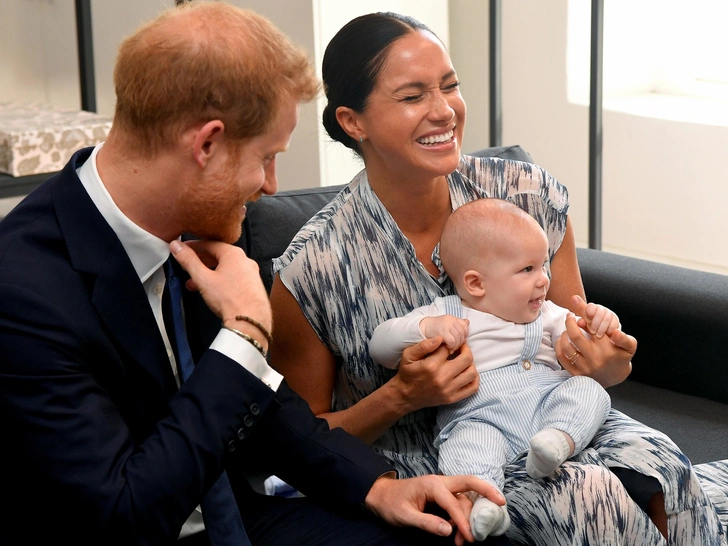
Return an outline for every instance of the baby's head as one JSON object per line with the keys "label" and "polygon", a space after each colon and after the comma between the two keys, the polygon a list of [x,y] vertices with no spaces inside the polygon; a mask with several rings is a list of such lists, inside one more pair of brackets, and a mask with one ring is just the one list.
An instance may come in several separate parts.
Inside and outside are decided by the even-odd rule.
{"label": "baby's head", "polygon": [[549,286],[548,269],[548,240],[541,226],[521,208],[505,200],[484,197],[468,203],[453,211],[446,224],[441,235],[440,252],[443,267],[453,281],[459,295],[467,306],[492,314],[510,322],[525,323],[535,320],[538,316]]}

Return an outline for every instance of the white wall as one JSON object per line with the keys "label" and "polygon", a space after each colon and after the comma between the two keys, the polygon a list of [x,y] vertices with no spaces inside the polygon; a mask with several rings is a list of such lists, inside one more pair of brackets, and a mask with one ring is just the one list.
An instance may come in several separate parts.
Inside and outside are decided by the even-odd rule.
{"label": "white wall", "polygon": [[72,1],[50,2],[11,0],[3,0],[0,21],[0,73],[2,80],[0,87],[0,102],[49,102],[61,107],[79,108],[78,75],[75,39],[75,21]]}
{"label": "white wall", "polygon": [[487,30],[489,18],[489,2],[482,0],[455,0],[449,4],[450,40],[449,48],[454,67],[461,83],[461,92],[467,104],[467,119],[463,141],[463,152],[471,152],[490,146],[489,125],[489,80],[488,65],[489,39]]}

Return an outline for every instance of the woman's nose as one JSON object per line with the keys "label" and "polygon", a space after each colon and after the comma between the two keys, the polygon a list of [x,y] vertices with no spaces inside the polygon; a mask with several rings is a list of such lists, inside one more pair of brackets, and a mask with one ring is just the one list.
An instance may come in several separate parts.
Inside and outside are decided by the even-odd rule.
{"label": "woman's nose", "polygon": [[455,116],[455,112],[448,101],[446,96],[441,93],[437,93],[435,96],[431,111],[431,118],[440,121],[449,121]]}

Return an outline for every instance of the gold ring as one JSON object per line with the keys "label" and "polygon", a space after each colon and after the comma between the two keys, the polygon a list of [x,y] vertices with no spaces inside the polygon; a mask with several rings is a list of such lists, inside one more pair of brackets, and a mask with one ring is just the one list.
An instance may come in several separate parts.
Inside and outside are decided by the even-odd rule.
{"label": "gold ring", "polygon": [[573,363],[578,357],[580,354],[580,353],[577,349],[574,354],[569,357],[568,355],[567,358],[567,359]]}

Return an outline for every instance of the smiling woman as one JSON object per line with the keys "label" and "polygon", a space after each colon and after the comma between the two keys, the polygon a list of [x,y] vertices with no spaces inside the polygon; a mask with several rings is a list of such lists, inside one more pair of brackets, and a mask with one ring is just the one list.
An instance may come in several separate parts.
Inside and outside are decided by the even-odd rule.
{"label": "smiling woman", "polygon": [[[435,338],[406,349],[396,372],[373,364],[367,344],[378,323],[456,292],[440,261],[439,244],[442,229],[454,209],[479,198],[498,197],[518,205],[538,221],[548,241],[549,299],[582,315],[584,308],[574,308],[572,296],[584,297],[570,220],[567,189],[540,167],[512,160],[460,156],[466,108],[450,58],[443,44],[428,28],[412,18],[392,13],[374,13],[353,19],[329,42],[322,65],[327,102],[322,121],[330,137],[361,155],[366,166],[334,200],[301,229],[284,254],[274,262],[275,276],[271,296],[275,316],[287,319],[276,324],[276,342],[271,349],[271,362],[319,416],[363,439],[407,477],[439,471],[435,445],[435,407],[459,401],[476,392],[479,378],[468,348],[450,360]],[[606,460],[647,478],[647,500],[658,500],[649,510],[656,522],[669,506],[668,521],[680,544],[714,544],[718,532],[716,515],[705,499],[692,469],[668,438],[613,411],[590,445],[560,469],[556,480],[530,480],[522,457],[507,469],[504,488],[513,522],[507,536],[525,544],[636,543],[655,546],[664,543],[664,535],[627,493],[632,484],[623,485],[610,470]],[[620,342],[594,336],[579,342],[578,370],[558,348],[558,356],[573,374],[588,375],[606,387],[622,382],[629,373],[636,343],[628,335]],[[614,438],[615,430],[631,432],[624,451],[606,454],[605,448]],[[645,456],[640,447],[643,437],[660,443],[659,458]],[[678,523],[693,519],[703,523],[681,528]],[[461,496],[464,510],[471,510],[466,496]]]}

